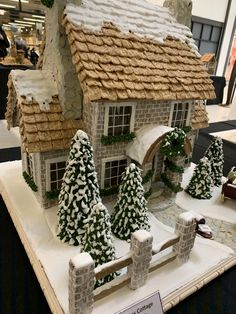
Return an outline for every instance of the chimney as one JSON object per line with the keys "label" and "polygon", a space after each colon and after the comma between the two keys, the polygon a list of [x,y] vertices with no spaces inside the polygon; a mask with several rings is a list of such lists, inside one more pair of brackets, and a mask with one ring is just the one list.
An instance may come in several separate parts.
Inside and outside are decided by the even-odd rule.
{"label": "chimney", "polygon": [[67,3],[81,4],[81,0],[61,0],[59,1],[54,1],[52,8],[46,8],[45,30],[46,32],[46,43],[44,52],[43,69],[52,73],[57,83],[60,103],[62,107],[64,117],[67,119],[81,118],[82,110],[82,92],[76,72],[72,61],[70,49],[64,29],[61,24],[63,11]]}

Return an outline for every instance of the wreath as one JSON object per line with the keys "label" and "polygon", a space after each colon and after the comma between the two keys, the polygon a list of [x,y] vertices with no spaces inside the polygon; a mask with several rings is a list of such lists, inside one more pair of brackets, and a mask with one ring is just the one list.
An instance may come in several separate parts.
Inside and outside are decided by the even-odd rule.
{"label": "wreath", "polygon": [[168,133],[163,141],[161,146],[160,151],[163,155],[167,157],[184,156],[185,154],[184,146],[185,142],[186,133],[181,129],[179,128],[175,128],[174,130]]}
{"label": "wreath", "polygon": [[52,7],[54,3],[54,0],[41,0],[41,3],[45,6],[49,8],[53,8]]}

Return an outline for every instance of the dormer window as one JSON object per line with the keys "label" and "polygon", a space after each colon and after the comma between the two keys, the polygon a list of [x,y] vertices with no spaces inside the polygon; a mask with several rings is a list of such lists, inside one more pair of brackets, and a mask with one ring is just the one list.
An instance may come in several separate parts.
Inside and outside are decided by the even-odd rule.
{"label": "dormer window", "polygon": [[124,103],[119,103],[121,104],[109,104],[109,105],[105,107],[105,116],[104,131],[104,135],[109,136],[113,136],[127,134],[133,132],[134,126],[134,110],[135,106],[131,104],[128,105]]}
{"label": "dormer window", "polygon": [[171,109],[169,121],[169,126],[174,127],[180,127],[178,128],[184,127],[189,125],[190,121],[191,108],[192,106],[191,102],[175,102],[171,104]]}

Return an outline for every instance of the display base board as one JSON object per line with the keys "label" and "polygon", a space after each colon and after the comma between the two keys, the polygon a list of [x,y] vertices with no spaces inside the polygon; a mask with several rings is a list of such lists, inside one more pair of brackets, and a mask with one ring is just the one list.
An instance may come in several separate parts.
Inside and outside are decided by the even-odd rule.
{"label": "display base board", "polygon": [[[23,180],[22,176],[21,161],[15,161],[0,164],[0,191],[10,215],[26,251],[52,312],[57,314],[64,313],[68,313],[68,267],[69,259],[79,253],[79,247],[71,247],[60,242],[54,235],[48,225],[45,213],[48,213],[40,207],[33,193]],[[197,237],[194,247],[191,253],[190,260],[184,264],[174,261],[155,271],[150,274],[146,284],[138,290],[131,290],[127,287],[124,287],[94,304],[93,314],[111,314],[111,308],[115,312],[120,311],[133,303],[141,300],[159,289],[162,300],[164,311],[169,309],[191,294],[193,293],[234,265],[236,265],[236,257],[233,251],[227,247],[211,240],[204,239]],[[154,238],[154,245],[173,234],[173,229],[164,225],[158,221],[151,214],[150,218],[152,226],[151,232]],[[118,240],[115,241],[118,257],[126,253],[129,248],[128,244]],[[51,216],[56,216],[54,212]]]}

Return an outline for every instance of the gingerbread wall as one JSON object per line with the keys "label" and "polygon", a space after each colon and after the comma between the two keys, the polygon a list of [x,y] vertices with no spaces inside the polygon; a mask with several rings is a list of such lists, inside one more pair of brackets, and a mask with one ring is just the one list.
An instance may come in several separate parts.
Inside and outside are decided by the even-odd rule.
{"label": "gingerbread wall", "polygon": [[[101,142],[101,138],[104,133],[104,129],[105,109],[106,103],[92,103],[84,105],[83,111],[83,118],[85,125],[85,129],[90,139],[93,146],[94,152],[94,158],[96,170],[98,174],[98,180],[100,185],[101,181],[101,177],[102,159],[104,158],[121,156],[126,155],[126,151],[125,151],[127,143],[123,142],[117,143],[110,145],[103,145]],[[135,131],[139,130],[143,126],[151,124],[162,125],[168,125],[171,108],[171,104],[166,102],[146,102],[135,102],[134,130]],[[161,165],[159,165],[159,169],[161,169]]]}

